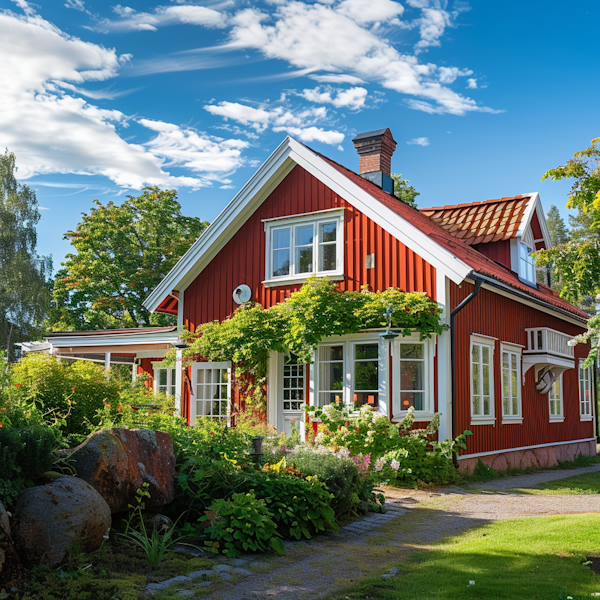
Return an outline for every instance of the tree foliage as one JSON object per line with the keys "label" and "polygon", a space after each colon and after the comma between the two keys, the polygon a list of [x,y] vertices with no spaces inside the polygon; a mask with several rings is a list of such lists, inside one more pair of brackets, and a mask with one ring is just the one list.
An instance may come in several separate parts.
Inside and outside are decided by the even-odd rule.
{"label": "tree foliage", "polygon": [[394,195],[413,207],[417,208],[416,197],[421,194],[411,185],[409,185],[409,180],[403,180],[401,174],[392,174],[391,176],[394,182]]}
{"label": "tree foliage", "polygon": [[[546,215],[546,222],[550,239],[550,247],[556,247],[560,245],[565,244],[570,240],[570,232],[561,216],[558,208],[553,204]],[[560,277],[553,277],[554,266],[553,262],[547,262],[536,270],[538,282],[548,285],[557,291],[560,291],[562,284]]]}
{"label": "tree foliage", "polygon": [[39,332],[39,325],[45,317],[50,303],[50,280],[52,269],[51,257],[37,255],[37,236],[36,227],[40,219],[40,214],[36,194],[29,186],[18,183],[15,176],[15,155],[7,150],[0,158],[0,344],[6,348],[7,356],[10,361],[14,356],[14,343],[31,339]]}
{"label": "tree foliage", "polygon": [[170,316],[157,314],[152,316],[142,305],[143,300],[171,269],[209,224],[198,218],[183,216],[175,190],[161,190],[155,187],[148,187],[137,197],[130,196],[120,205],[109,202],[105,205],[95,199],[95,207],[83,216],[75,231],[68,231],[63,238],[70,241],[77,253],[67,255],[61,269],[57,274],[54,292],[54,308],[51,321],[52,329],[59,330],[135,327],[166,324],[172,321]]}
{"label": "tree foliage", "polygon": [[[570,238],[554,247],[538,253],[538,263],[544,265],[553,265],[553,275],[561,281],[560,295],[567,300],[593,310],[600,292],[600,150],[598,146],[600,137],[591,141],[590,147],[575,154],[565,165],[550,170],[541,178],[554,180],[573,179],[566,208],[578,210],[578,214],[569,221],[572,227]],[[596,340],[600,331],[600,316],[598,315],[589,320],[589,332],[577,338],[581,342]],[[594,347],[590,359],[597,354],[598,348]]]}

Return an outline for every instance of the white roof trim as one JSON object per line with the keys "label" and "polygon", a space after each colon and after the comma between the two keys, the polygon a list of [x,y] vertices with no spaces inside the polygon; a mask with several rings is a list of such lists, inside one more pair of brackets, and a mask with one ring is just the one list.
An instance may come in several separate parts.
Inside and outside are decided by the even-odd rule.
{"label": "white roof trim", "polygon": [[164,298],[175,289],[182,292],[216,255],[296,164],[302,167],[384,229],[456,283],[462,282],[472,269],[417,228],[389,209],[327,162],[302,144],[288,136],[198,239],[146,299],[143,304],[150,311],[156,310]]}
{"label": "white roof trim", "polygon": [[178,331],[154,333],[144,332],[122,334],[113,334],[70,336],[53,336],[45,340],[51,344],[53,348],[72,347],[99,346],[110,346],[131,345],[138,344],[143,345],[156,344],[175,343],[179,340]]}
{"label": "white roof trim", "polygon": [[543,238],[546,248],[550,248],[551,245],[549,233],[542,204],[538,192],[528,193],[522,195],[530,197],[529,201],[518,230],[515,236],[523,239],[527,230],[531,223],[534,213],[537,212]]}

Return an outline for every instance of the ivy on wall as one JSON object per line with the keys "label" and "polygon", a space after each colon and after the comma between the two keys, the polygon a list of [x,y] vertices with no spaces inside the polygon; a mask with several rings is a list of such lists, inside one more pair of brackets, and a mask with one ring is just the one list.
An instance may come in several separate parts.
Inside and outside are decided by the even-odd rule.
{"label": "ivy on wall", "polygon": [[236,377],[244,382],[244,395],[257,406],[264,403],[264,391],[269,353],[275,351],[286,354],[295,354],[301,362],[311,363],[319,343],[325,338],[356,333],[369,329],[386,327],[389,323],[384,315],[391,307],[391,327],[405,336],[417,330],[423,339],[442,333],[447,326],[440,323],[442,309],[423,292],[408,293],[392,288],[379,292],[362,291],[358,292],[338,291],[336,284],[325,278],[310,277],[299,291],[291,294],[285,301],[266,309],[259,304],[248,302],[241,306],[228,318],[221,322],[215,321],[204,324],[194,333],[184,330],[183,334],[190,347],[184,351],[184,360],[188,363],[201,356],[212,362],[231,361],[236,367]]}

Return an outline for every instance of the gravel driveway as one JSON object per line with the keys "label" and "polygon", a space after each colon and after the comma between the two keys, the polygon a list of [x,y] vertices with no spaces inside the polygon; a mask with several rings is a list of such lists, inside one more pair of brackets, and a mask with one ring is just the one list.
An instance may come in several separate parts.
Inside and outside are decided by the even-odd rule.
{"label": "gravel driveway", "polygon": [[260,571],[237,582],[219,584],[218,589],[200,597],[218,600],[254,600],[265,597],[287,600],[317,599],[361,578],[384,573],[395,564],[401,563],[408,555],[450,535],[458,534],[469,528],[496,520],[545,515],[600,512],[600,495],[535,495],[511,494],[501,490],[529,487],[538,483],[563,478],[582,473],[600,471],[600,464],[592,467],[566,471],[551,471],[508,478],[479,485],[479,490],[494,490],[490,493],[475,493],[459,488],[448,488],[429,491],[412,491],[389,488],[385,490],[389,509],[386,515],[371,514],[365,518],[343,527],[340,533],[316,538],[312,541],[288,544],[286,557],[258,559],[250,563],[249,568]]}

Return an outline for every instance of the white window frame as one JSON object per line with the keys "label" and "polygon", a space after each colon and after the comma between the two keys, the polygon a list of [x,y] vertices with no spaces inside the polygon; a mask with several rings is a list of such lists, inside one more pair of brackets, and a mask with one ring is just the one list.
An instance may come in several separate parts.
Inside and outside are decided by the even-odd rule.
{"label": "white window frame", "polygon": [[[197,416],[197,402],[199,401],[196,396],[197,391],[198,379],[197,374],[199,370],[223,369],[227,369],[228,376],[227,387],[227,410],[225,418],[228,427],[231,425],[232,386],[232,367],[230,362],[197,362],[192,364],[191,390],[190,407],[190,424],[195,427]],[[223,420],[219,418],[218,420]]]}
{"label": "white window frame", "polygon": [[518,266],[518,275],[521,280],[530,284],[536,285],[536,268],[535,259],[531,255],[535,250],[535,245],[533,235],[530,228],[524,237],[518,240],[517,252]]}
{"label": "white window frame", "polygon": [[[471,423],[477,425],[495,424],[495,371],[494,369],[495,347],[496,338],[479,334],[471,334],[470,338],[469,355],[469,395],[470,405]],[[474,406],[473,397],[473,366],[472,353],[474,345],[483,346],[488,346],[490,350],[490,415],[475,415],[473,411]],[[480,381],[483,387],[483,377],[481,374]],[[481,402],[483,408],[483,394],[481,393]]]}
{"label": "white window frame", "polygon": [[[379,372],[381,365],[381,347],[378,339],[368,340],[354,340],[350,342],[350,351],[349,362],[351,371],[350,376],[350,403],[353,404],[354,400],[354,395],[357,393],[367,393],[372,392],[378,395],[377,408],[379,405]],[[378,348],[378,355],[377,359],[378,367],[378,390],[355,390],[356,374],[355,375],[356,363],[355,353],[356,351],[356,346],[361,345],[365,345],[368,344],[375,344]],[[358,362],[373,362],[374,359],[359,359]],[[377,407],[373,406],[374,410]]]}
{"label": "white window frame", "polygon": [[[374,412],[385,415],[389,414],[388,410],[387,365],[389,361],[387,349],[388,343],[379,336],[379,332],[373,333],[366,332],[361,334],[328,338],[318,347],[343,345],[344,367],[344,383],[342,393],[343,403],[348,406],[353,406],[352,398],[354,386],[354,344],[378,343],[378,380],[379,385],[378,394],[378,408],[373,408]],[[317,348],[313,362],[310,366],[309,385],[309,405],[318,407],[320,390],[319,379],[319,357]]]}
{"label": "white window frame", "polygon": [[[522,346],[517,345],[506,342],[501,342],[500,367],[501,377],[502,419],[502,423],[522,424],[523,420],[522,411]],[[508,353],[510,361],[510,355],[517,355],[517,393],[518,411],[517,415],[506,415],[504,412],[504,360],[504,353]],[[512,381],[510,363],[509,364],[509,386],[511,389],[511,405],[512,403]]]}
{"label": "white window frame", "polygon": [[[557,422],[564,422],[564,401],[563,378],[563,374],[561,373],[549,391],[548,394],[549,421],[552,423]],[[552,400],[559,400],[560,413],[556,415],[551,414],[551,404]],[[553,398],[552,395],[554,393],[556,384],[557,385],[559,394],[558,398]]]}
{"label": "white window frame", "polygon": [[175,397],[177,394],[177,387],[176,368],[171,365],[166,365],[162,362],[152,362],[153,372],[153,388],[154,394],[159,394],[159,387],[164,387],[159,385],[160,377],[160,370],[166,370],[167,374],[167,382],[166,386],[167,390],[171,388],[174,390],[174,394],[166,394]]}
{"label": "white window frame", "polygon": [[[333,211],[320,211],[316,213],[280,219],[269,220],[265,221],[266,248],[265,275],[266,279],[262,283],[268,286],[297,283],[301,283],[311,276],[337,278],[343,277],[344,255],[344,211],[337,209]],[[296,268],[296,256],[295,233],[298,227],[312,225],[314,230],[313,245],[313,270],[308,273],[297,273]],[[272,272],[273,254],[273,232],[283,229],[290,229],[290,271],[288,275],[274,276]],[[325,271],[319,271],[320,252],[323,245],[330,245],[321,241],[320,225],[332,222],[336,224],[336,269]]]}
{"label": "white window frame", "polygon": [[[585,360],[580,359],[578,365],[578,371],[579,407],[580,421],[592,421],[594,413],[594,396],[592,386],[591,367],[585,368],[583,366]],[[587,388],[589,400],[584,400],[582,396],[583,384],[587,382]],[[589,404],[589,412],[584,412],[583,409],[585,404]]]}
{"label": "white window frame", "polygon": [[348,373],[348,355],[347,342],[345,339],[344,341],[321,343],[317,349],[315,360],[316,385],[315,390],[315,394],[316,406],[322,407],[326,405],[321,404],[320,395],[322,393],[336,393],[338,390],[321,390],[319,381],[320,365],[322,363],[338,363],[341,361],[321,361],[319,358],[319,349],[322,347],[327,347],[342,346],[343,382],[342,390],[339,390],[340,396],[343,404],[351,404],[349,400],[348,383],[349,378]]}
{"label": "white window frame", "polygon": [[432,338],[421,341],[419,333],[414,333],[409,336],[403,336],[395,339],[393,343],[392,366],[393,408],[393,421],[399,421],[405,418],[408,413],[408,409],[402,409],[401,402],[401,392],[400,385],[401,371],[400,346],[403,344],[409,344],[422,343],[424,346],[424,394],[423,410],[414,410],[413,413],[416,421],[429,421],[433,419],[435,413],[434,398],[434,366],[435,340]]}

